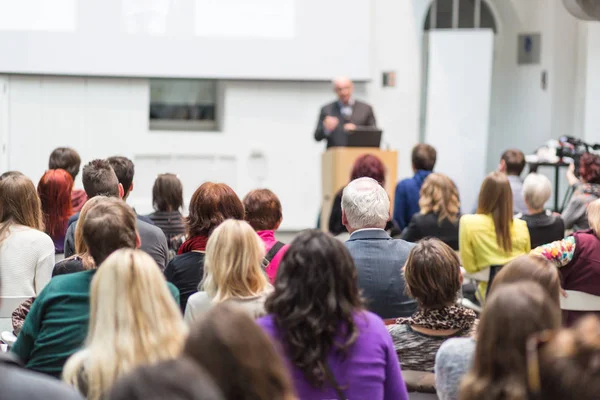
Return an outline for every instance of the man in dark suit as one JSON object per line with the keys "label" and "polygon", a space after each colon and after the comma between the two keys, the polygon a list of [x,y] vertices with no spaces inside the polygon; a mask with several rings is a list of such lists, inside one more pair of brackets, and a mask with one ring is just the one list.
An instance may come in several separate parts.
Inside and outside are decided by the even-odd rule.
{"label": "man in dark suit", "polygon": [[383,319],[411,316],[416,310],[416,302],[405,294],[405,282],[402,271],[403,267],[414,244],[401,240],[392,239],[384,229],[390,218],[390,200],[384,188],[376,181],[370,178],[360,178],[351,182],[344,190],[342,198],[342,221],[351,235],[349,239],[345,244],[355,262],[358,280],[358,285],[367,301],[367,309],[377,314]]}
{"label": "man in dark suit", "polygon": [[359,127],[376,127],[376,120],[371,106],[365,103],[355,100],[352,96],[354,87],[352,82],[347,78],[337,78],[334,82],[334,89],[339,99],[332,103],[325,105],[321,110],[318,123],[314,134],[315,140],[320,141],[326,138],[327,142],[327,148],[334,147],[342,147],[347,145],[348,139],[348,135]]}

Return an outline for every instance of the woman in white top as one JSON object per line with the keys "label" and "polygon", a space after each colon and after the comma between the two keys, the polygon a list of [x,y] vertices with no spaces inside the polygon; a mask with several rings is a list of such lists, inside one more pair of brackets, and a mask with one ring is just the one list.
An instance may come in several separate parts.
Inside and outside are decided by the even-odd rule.
{"label": "woman in white top", "polygon": [[208,241],[204,266],[204,278],[199,287],[200,291],[189,298],[185,313],[185,320],[188,324],[192,324],[215,304],[223,302],[234,303],[248,312],[252,317],[257,318],[265,314],[264,305],[266,298],[272,289],[262,268],[265,254],[264,243],[246,221],[228,220],[223,223],[213,232]]}
{"label": "woman in white top", "polygon": [[50,236],[43,232],[44,226],[40,200],[33,182],[29,178],[18,172],[7,172],[0,176],[0,259],[1,291],[3,297],[36,297],[50,280],[54,264],[54,245]]}

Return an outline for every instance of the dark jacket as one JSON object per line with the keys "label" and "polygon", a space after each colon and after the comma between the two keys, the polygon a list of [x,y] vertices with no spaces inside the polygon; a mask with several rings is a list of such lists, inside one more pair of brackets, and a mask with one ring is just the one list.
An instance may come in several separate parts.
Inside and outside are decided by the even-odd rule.
{"label": "dark jacket", "polygon": [[414,243],[426,237],[434,237],[439,239],[455,250],[459,250],[459,220],[454,223],[445,218],[440,224],[438,221],[438,215],[432,212],[425,215],[418,213],[413,216],[407,228],[402,232],[401,239]]}
{"label": "dark jacket", "polygon": [[72,388],[56,379],[45,376],[41,374],[23,369],[17,359],[12,354],[0,353],[0,382],[2,393],[0,397],[13,400],[82,400],[82,397]]}
{"label": "dark jacket", "polygon": [[[314,133],[314,137],[316,141],[327,140],[327,148],[334,147],[343,147],[347,145],[348,141],[348,134],[343,128],[344,123],[352,123],[360,127],[376,127],[376,120],[371,106],[365,103],[359,101],[355,101],[352,107],[352,114],[348,120],[342,115],[341,108],[339,101],[334,102],[326,105],[321,109],[317,126]],[[334,131],[327,133],[324,128],[323,121],[328,116],[332,116],[338,118],[339,122],[338,126]]]}
{"label": "dark jacket", "polygon": [[518,215],[518,217],[526,222],[530,234],[531,248],[533,249],[539,246],[563,239],[565,228],[563,220],[560,215],[555,215],[550,211],[547,210],[540,213],[527,215]]}
{"label": "dark jacket", "polygon": [[419,203],[421,187],[424,181],[433,171],[418,170],[412,178],[408,178],[401,181],[397,184],[395,192],[393,219],[401,231],[408,225],[413,215],[420,211]]}
{"label": "dark jacket", "polygon": [[198,291],[198,287],[203,277],[204,271],[204,265],[205,253],[199,252],[189,252],[177,256],[170,261],[164,272],[167,280],[180,290],[180,307],[183,314],[189,297]]}
{"label": "dark jacket", "polygon": [[[559,269],[561,276],[563,290],[579,291],[600,297],[600,239],[590,230],[577,232],[573,234],[576,244],[574,253],[571,262],[565,266]],[[572,326],[578,318],[587,313],[579,311],[565,311],[563,314],[565,318],[567,326]],[[594,313],[600,318],[600,312]]]}
{"label": "dark jacket", "polygon": [[367,309],[379,315],[383,319],[411,316],[416,310],[416,302],[405,294],[405,281],[401,272],[410,251],[415,245],[402,240],[393,239],[384,231],[379,229],[375,230],[370,229],[354,232],[345,244],[355,262],[358,278],[358,285],[367,301]]}

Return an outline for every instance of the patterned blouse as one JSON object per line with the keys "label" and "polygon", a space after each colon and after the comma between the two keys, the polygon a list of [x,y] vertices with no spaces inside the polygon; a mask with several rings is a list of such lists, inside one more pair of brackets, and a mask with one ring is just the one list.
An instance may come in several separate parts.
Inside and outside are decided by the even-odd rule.
{"label": "patterned blouse", "polygon": [[572,261],[576,246],[576,242],[574,236],[570,236],[564,239],[540,246],[534,249],[530,254],[540,255],[554,263],[558,268],[566,266]]}

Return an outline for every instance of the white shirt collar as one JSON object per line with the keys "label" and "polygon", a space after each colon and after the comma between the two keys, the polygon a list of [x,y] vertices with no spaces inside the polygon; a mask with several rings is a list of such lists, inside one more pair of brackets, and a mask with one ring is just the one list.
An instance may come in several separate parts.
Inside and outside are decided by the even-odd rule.
{"label": "white shirt collar", "polygon": [[366,231],[385,231],[384,229],[378,228],[362,228],[364,229],[359,229],[353,232],[350,236],[351,238],[355,233],[359,232]]}

